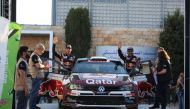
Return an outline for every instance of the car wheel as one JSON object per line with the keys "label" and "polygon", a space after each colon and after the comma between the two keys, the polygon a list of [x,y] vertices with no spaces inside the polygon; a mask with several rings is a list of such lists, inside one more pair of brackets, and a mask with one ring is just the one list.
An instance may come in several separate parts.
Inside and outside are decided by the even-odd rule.
{"label": "car wheel", "polygon": [[129,109],[138,109],[138,106],[134,107]]}
{"label": "car wheel", "polygon": [[62,106],[62,109],[73,109],[69,106]]}
{"label": "car wheel", "polygon": [[63,107],[62,106],[62,100],[58,100],[59,108]]}
{"label": "car wheel", "polygon": [[127,107],[126,105],[125,109],[138,109],[138,105],[133,107]]}
{"label": "car wheel", "polygon": [[48,103],[52,103],[53,99],[52,97],[47,97],[47,101]]}

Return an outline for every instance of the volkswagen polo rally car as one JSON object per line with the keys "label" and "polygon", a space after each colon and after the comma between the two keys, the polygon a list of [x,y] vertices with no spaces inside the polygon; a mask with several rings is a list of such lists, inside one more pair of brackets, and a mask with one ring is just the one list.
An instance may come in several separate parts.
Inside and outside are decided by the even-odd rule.
{"label": "volkswagen polo rally car", "polygon": [[126,71],[121,62],[117,60],[111,60],[104,57],[93,57],[89,58],[79,58],[76,62],[74,67],[69,75],[70,76],[64,77],[63,84],[64,82],[63,89],[63,94],[64,96],[63,101],[61,105],[64,109],[66,108],[87,107],[114,107],[133,108],[137,108],[138,106],[138,94],[137,87],[132,81]]}

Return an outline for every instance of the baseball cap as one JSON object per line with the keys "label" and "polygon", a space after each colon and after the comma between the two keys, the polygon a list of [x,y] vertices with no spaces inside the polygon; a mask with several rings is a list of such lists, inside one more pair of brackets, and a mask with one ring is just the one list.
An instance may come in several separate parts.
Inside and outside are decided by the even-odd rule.
{"label": "baseball cap", "polygon": [[67,44],[66,47],[68,49],[72,49],[72,46],[69,44]]}

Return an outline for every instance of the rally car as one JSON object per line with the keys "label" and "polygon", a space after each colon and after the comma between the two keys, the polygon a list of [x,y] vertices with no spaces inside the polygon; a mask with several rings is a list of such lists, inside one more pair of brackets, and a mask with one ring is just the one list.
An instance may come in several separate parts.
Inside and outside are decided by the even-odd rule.
{"label": "rally car", "polygon": [[119,60],[108,59],[104,57],[92,57],[90,58],[79,58],[76,62],[74,67],[68,76],[64,76],[63,82],[64,84],[62,88],[63,100],[61,105],[64,109],[68,108],[87,107],[113,107],[134,108],[138,108],[138,91],[137,86],[133,83],[122,64]]}

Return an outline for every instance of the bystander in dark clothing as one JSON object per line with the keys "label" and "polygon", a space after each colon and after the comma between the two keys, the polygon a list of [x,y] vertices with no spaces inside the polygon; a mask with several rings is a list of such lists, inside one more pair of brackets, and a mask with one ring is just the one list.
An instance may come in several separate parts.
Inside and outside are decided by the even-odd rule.
{"label": "bystander in dark clothing", "polygon": [[[157,81],[156,92],[156,96],[158,101],[154,101],[160,103],[161,105],[161,109],[166,109],[167,103],[167,94],[168,86],[171,80],[171,70],[170,63],[169,59],[170,59],[166,52],[167,51],[162,50],[164,51],[160,51],[158,54],[158,62],[156,68],[155,67],[154,72],[156,72],[157,76]],[[157,108],[155,107],[150,107],[153,108]]]}
{"label": "bystander in dark clothing", "polygon": [[[164,52],[166,60],[165,58],[165,60],[169,64],[168,67],[170,68],[168,68],[170,71],[168,71],[168,74],[167,74],[169,78],[167,79],[171,80],[171,74],[170,76],[171,73],[171,67],[170,58],[167,53],[164,49],[163,47],[158,47],[157,52],[157,58],[155,62],[155,65],[151,67],[154,69],[157,68],[160,70],[163,68],[159,68],[157,67],[159,66],[160,67],[165,63],[163,63],[164,61],[161,61],[164,59],[160,57],[160,62],[159,59],[159,54],[162,50]],[[155,70],[153,72],[154,80],[155,80],[154,84],[155,82],[155,101],[153,106],[151,107],[150,108],[150,109],[159,108],[160,104],[159,99],[160,94],[159,96],[159,86],[158,81],[157,70]]]}

